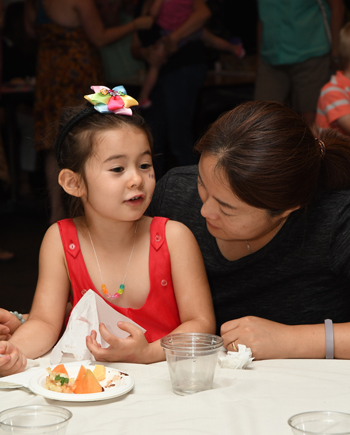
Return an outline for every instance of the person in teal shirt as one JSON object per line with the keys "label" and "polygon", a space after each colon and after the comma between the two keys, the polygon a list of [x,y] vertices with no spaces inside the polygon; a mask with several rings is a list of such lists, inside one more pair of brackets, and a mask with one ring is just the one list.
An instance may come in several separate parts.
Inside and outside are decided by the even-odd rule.
{"label": "person in teal shirt", "polygon": [[259,23],[258,28],[259,41],[258,45],[259,53],[259,63],[257,73],[255,91],[255,100],[271,100],[290,104],[304,119],[309,125],[313,124],[315,120],[317,101],[321,87],[329,80],[331,69],[331,60],[336,61],[338,57],[338,38],[340,30],[343,24],[345,8],[343,0],[292,0],[258,0]]}

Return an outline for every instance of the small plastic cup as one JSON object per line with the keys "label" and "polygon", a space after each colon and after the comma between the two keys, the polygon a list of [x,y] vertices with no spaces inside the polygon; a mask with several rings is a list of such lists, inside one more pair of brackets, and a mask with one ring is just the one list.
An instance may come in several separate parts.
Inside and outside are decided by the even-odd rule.
{"label": "small plastic cup", "polygon": [[218,353],[223,344],[223,339],[215,335],[200,333],[179,333],[167,335],[161,339],[161,345],[165,352],[174,393],[181,395],[186,395],[210,389],[212,388],[213,381],[218,358]]}
{"label": "small plastic cup", "polygon": [[70,411],[62,407],[46,405],[34,405],[30,406],[24,406],[12,408],[0,412],[0,434],[33,435],[40,435],[44,434],[57,435],[64,435],[66,432],[67,425],[72,415]]}
{"label": "small plastic cup", "polygon": [[293,434],[298,435],[350,435],[350,414],[340,412],[328,411],[315,411],[311,412],[308,412],[297,414],[289,418],[288,423],[292,430]]}

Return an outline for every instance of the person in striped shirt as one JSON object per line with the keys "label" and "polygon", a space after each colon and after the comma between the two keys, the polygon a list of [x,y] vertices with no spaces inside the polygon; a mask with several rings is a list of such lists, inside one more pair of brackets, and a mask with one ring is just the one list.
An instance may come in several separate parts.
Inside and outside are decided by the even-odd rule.
{"label": "person in striped shirt", "polygon": [[316,125],[322,128],[334,128],[346,135],[350,135],[350,21],[342,29],[340,33],[339,51],[342,69],[338,70],[331,78],[329,82],[322,87],[317,106]]}

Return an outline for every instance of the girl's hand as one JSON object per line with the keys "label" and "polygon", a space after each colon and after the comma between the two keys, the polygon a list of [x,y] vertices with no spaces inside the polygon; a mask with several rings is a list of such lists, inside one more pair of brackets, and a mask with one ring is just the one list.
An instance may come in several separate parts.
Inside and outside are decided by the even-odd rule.
{"label": "girl's hand", "polygon": [[0,375],[5,376],[21,372],[25,369],[27,362],[26,357],[14,346],[10,342],[6,341],[2,341],[0,344],[0,355],[4,355],[0,357]]}
{"label": "girl's hand", "polygon": [[21,324],[20,320],[14,315],[12,314],[8,311],[0,308],[0,341],[8,340],[11,336]]}
{"label": "girl's hand", "polygon": [[234,342],[237,349],[239,344],[243,344],[250,348],[255,360],[287,358],[292,358],[290,346],[293,342],[291,339],[291,327],[290,326],[267,320],[262,318],[251,316],[247,316],[224,323],[221,327],[221,335],[224,340],[224,346],[229,352],[234,350],[232,343]]}
{"label": "girl's hand", "polygon": [[110,345],[108,348],[101,348],[101,346],[96,340],[96,332],[92,331],[91,335],[86,338],[86,345],[97,361],[121,362],[140,363],[145,362],[149,346],[144,334],[140,328],[128,322],[118,322],[118,327],[130,334],[126,339],[119,338],[110,333],[107,329],[104,324],[100,324],[99,330],[103,339]]}

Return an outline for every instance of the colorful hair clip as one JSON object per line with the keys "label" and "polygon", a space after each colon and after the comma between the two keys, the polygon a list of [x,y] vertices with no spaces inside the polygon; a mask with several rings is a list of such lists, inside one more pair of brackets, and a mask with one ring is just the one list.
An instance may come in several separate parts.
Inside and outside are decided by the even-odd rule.
{"label": "colorful hair clip", "polygon": [[101,113],[112,113],[126,115],[132,115],[132,111],[130,107],[138,105],[138,102],[133,98],[127,95],[125,88],[121,86],[114,87],[112,90],[107,87],[103,86],[91,86],[91,89],[96,93],[88,95],[85,95],[84,98],[92,104],[93,104],[95,109]]}

